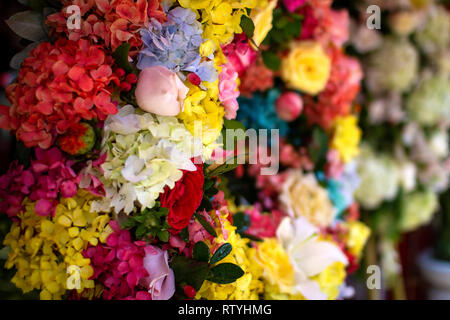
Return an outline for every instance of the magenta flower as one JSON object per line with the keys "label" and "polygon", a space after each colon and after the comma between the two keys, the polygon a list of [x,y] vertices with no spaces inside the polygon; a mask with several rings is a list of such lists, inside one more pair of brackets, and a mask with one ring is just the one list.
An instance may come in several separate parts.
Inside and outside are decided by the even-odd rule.
{"label": "magenta flower", "polygon": [[305,4],[306,0],[283,0],[283,3],[289,12],[294,12],[296,9]]}
{"label": "magenta flower", "polygon": [[31,160],[31,166],[27,169],[16,161],[11,164],[7,173],[0,177],[0,207],[0,211],[6,213],[10,217],[16,216],[22,209],[22,203],[25,197],[29,197],[31,201],[36,201],[36,205],[35,210],[36,214],[43,216],[53,215],[55,208],[58,203],[57,199],[61,196],[65,198],[69,198],[76,195],[78,188],[78,184],[76,180],[77,175],[73,169],[74,161],[66,159],[62,153],[58,148],[55,147],[47,150],[39,148],[35,148],[35,159]]}

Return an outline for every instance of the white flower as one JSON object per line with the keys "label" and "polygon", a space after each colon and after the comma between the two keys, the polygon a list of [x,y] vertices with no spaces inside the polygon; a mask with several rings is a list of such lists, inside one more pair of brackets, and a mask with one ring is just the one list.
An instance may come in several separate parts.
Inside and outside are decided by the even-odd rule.
{"label": "white flower", "polygon": [[446,131],[437,131],[430,138],[428,143],[431,150],[437,158],[442,158],[447,156],[449,152],[448,143],[449,145],[449,139],[448,135]]}
{"label": "white flower", "polygon": [[277,237],[285,250],[289,256],[295,272],[295,284],[294,291],[299,292],[306,298],[310,300],[322,300],[327,299],[327,295],[321,291],[319,284],[310,278],[319,274],[332,264],[336,262],[340,262],[346,265],[348,264],[347,258],[339,248],[331,242],[320,240],[318,234],[318,229],[304,218],[301,217],[296,219],[288,218],[283,219],[277,230]]}
{"label": "white flower", "polygon": [[400,184],[405,192],[409,192],[415,189],[416,187],[417,172],[417,168],[415,164],[413,162],[407,161],[403,161],[405,162],[401,162],[398,164],[399,172],[399,180]]}
{"label": "white flower", "polygon": [[97,172],[97,176],[105,186],[106,196],[100,200],[95,201],[91,207],[93,211],[113,209],[117,215],[123,210],[127,215],[136,209],[153,208],[160,193],[164,192],[165,187],[173,188],[175,184],[183,175],[182,170],[195,171],[196,167],[192,162],[192,158],[203,156],[201,139],[194,138],[184,125],[176,117],[156,116],[136,109],[132,106],[128,105],[120,109],[118,113],[107,118],[104,130],[105,134],[102,144],[102,152],[106,152],[106,160],[101,166],[104,173]]}

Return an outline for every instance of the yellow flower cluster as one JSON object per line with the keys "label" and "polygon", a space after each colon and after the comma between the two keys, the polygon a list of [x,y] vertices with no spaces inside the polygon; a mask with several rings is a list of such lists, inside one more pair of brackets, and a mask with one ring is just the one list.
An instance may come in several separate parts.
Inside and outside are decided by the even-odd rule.
{"label": "yellow flower cluster", "polygon": [[237,34],[242,33],[242,29],[240,25],[242,15],[247,14],[246,9],[251,9],[260,6],[264,6],[268,0],[242,0],[238,1],[234,0],[178,0],[179,4],[185,8],[189,8],[193,10],[199,10],[198,13],[201,19],[200,20],[203,26],[203,38],[212,40],[216,45],[216,47],[231,42],[235,33]]}
{"label": "yellow flower cluster", "polygon": [[358,126],[358,120],[356,116],[352,115],[349,115],[344,117],[337,117],[334,121],[333,128],[334,126],[334,133],[333,138],[331,144],[331,148],[336,149],[338,152],[343,162],[347,163],[353,160],[359,153],[359,145],[361,138],[362,134],[361,130]]}
{"label": "yellow flower cluster", "polygon": [[352,221],[345,223],[348,228],[348,232],[344,240],[347,247],[350,253],[356,257],[360,258],[365,245],[371,233],[370,228],[363,223],[359,221]]}
{"label": "yellow flower cluster", "polygon": [[212,242],[207,244],[212,248],[216,248],[226,242],[232,244],[232,250],[230,254],[218,263],[232,263],[240,266],[245,273],[241,278],[237,279],[234,283],[226,284],[221,284],[213,283],[209,281],[205,281],[197,293],[196,299],[204,298],[210,300],[257,300],[264,289],[263,282],[259,279],[262,275],[262,268],[257,264],[253,263],[256,249],[248,247],[249,240],[242,238],[235,231],[236,227],[232,226],[226,218],[226,214],[218,213],[220,216],[213,213],[214,219],[218,222],[219,218],[224,230],[223,232],[221,227],[215,229],[218,235]]}
{"label": "yellow flower cluster", "polygon": [[257,251],[255,256],[255,260],[259,266],[263,269],[263,278],[265,286],[264,298],[270,300],[281,300],[290,296],[295,284],[295,278],[294,269],[290,261],[290,258],[276,238],[268,238],[258,245]]}
{"label": "yellow flower cluster", "polygon": [[335,262],[329,266],[319,274],[311,279],[318,282],[321,290],[323,292],[326,294],[329,300],[336,300],[339,295],[339,288],[343,283],[347,275],[346,272],[346,267],[343,263],[339,262]]}
{"label": "yellow flower cluster", "polygon": [[187,81],[185,84],[190,89],[184,103],[184,109],[178,116],[183,122],[187,129],[196,137],[201,137],[205,149],[203,153],[209,156],[216,147],[215,141],[219,138],[223,125],[223,118],[225,114],[224,108],[221,104],[218,98],[219,91],[218,86],[218,80],[212,83],[204,82],[203,83],[207,90],[203,90],[197,86],[193,85]]}
{"label": "yellow flower cluster", "polygon": [[78,289],[80,293],[84,288],[94,288],[94,281],[89,279],[94,272],[90,264],[90,260],[83,257],[82,252],[89,244],[96,246],[100,240],[103,244],[112,230],[109,225],[109,215],[90,212],[90,206],[94,197],[84,191],[80,191],[75,197],[61,200],[56,208],[54,217],[40,217],[34,211],[35,203],[27,199],[24,204],[26,209],[18,215],[20,222],[15,222],[12,226],[4,241],[4,245],[9,246],[9,255],[5,267],[9,269],[14,267],[18,270],[11,281],[25,293],[35,289],[41,290],[40,299],[60,299],[67,289]]}

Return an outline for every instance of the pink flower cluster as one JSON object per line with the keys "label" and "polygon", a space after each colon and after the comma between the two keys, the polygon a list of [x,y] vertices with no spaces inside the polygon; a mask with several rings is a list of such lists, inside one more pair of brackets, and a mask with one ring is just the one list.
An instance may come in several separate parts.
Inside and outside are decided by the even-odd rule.
{"label": "pink flower cluster", "polygon": [[352,103],[360,90],[360,85],[363,75],[361,65],[357,59],[347,56],[341,49],[335,48],[331,48],[329,52],[332,62],[331,72],[329,80],[325,89],[319,95],[317,101],[310,99],[306,99],[305,108],[305,112],[310,122],[317,124],[325,128],[329,128],[335,117],[348,115],[351,110]]}
{"label": "pink flower cluster", "polygon": [[328,0],[308,0],[308,5],[301,7],[297,12],[305,17],[302,27],[301,39],[314,39],[322,43],[326,48],[331,44],[338,47],[342,46],[349,39],[349,24],[350,22],[348,12],[347,10],[336,11],[331,8],[332,1]]}
{"label": "pink flower cluster", "polygon": [[[98,43],[102,42],[113,51],[123,43],[130,43],[131,53],[132,57],[136,54],[142,45],[142,41],[138,31],[145,26],[152,17],[161,22],[167,18],[158,0],[86,0],[73,0],[65,2],[64,8],[59,12],[52,14],[47,17],[47,24],[52,27],[55,33],[63,33],[67,34],[68,38],[76,41],[82,38],[89,39],[94,43]],[[79,30],[75,28],[70,30],[67,28],[69,15],[67,8],[71,5],[76,5],[80,8],[81,14],[81,25]]]}
{"label": "pink flower cluster", "polygon": [[221,66],[222,70],[219,76],[219,100],[223,105],[225,109],[225,117],[229,120],[236,118],[236,114],[239,107],[237,100],[240,94],[237,84],[238,74],[235,69],[232,63],[228,62]]}
{"label": "pink flower cluster", "polygon": [[253,92],[260,91],[266,91],[274,86],[274,79],[275,75],[274,72],[266,67],[261,58],[258,58],[251,63],[249,67],[242,73],[241,80],[240,91],[243,96],[251,96]]}
{"label": "pink flower cluster", "polygon": [[257,53],[250,47],[248,39],[246,35],[243,33],[235,35],[233,42],[227,45],[222,48],[223,52],[238,74],[240,78],[245,70],[254,62],[257,57]]}
{"label": "pink flower cluster", "polygon": [[29,197],[32,201],[36,201],[35,212],[39,215],[44,216],[53,215],[60,195],[66,198],[73,197],[77,192],[77,176],[72,167],[75,161],[67,160],[59,149],[55,147],[48,150],[44,150],[40,148],[35,148],[35,153],[36,159],[31,160],[31,166],[27,169],[16,161],[11,164],[7,173],[0,177],[0,197],[2,200],[0,203],[0,212],[5,212],[10,217],[15,217],[22,210],[22,203],[25,197]]}
{"label": "pink flower cluster", "polygon": [[6,90],[7,96],[12,105],[10,108],[0,108],[0,112],[6,121],[0,120],[3,129],[15,131],[18,140],[22,140],[27,148],[37,146],[46,149],[53,145],[55,136],[62,134],[73,125],[78,123],[82,119],[89,120],[94,119],[105,120],[108,115],[117,113],[117,108],[112,99],[112,82],[118,83],[118,78],[112,72],[113,58],[107,55],[101,46],[93,46],[86,40],[72,41],[60,38],[55,43],[45,42],[40,44],[24,61],[16,82],[10,85]]}
{"label": "pink flower cluster", "polygon": [[251,235],[262,238],[268,238],[276,236],[276,231],[282,219],[286,214],[279,210],[272,210],[270,214],[265,214],[260,211],[257,205],[252,208],[244,211],[250,218],[251,223],[248,230],[245,232]]}
{"label": "pink flower cluster", "polygon": [[118,222],[114,220],[109,223],[114,232],[107,238],[106,245],[99,245],[87,248],[83,253],[84,257],[90,259],[94,272],[93,278],[96,282],[104,286],[102,298],[106,300],[121,299],[119,300],[145,300],[168,299],[175,293],[175,281],[173,271],[169,268],[168,261],[168,252],[156,247],[149,245],[144,241],[132,241],[129,230],[121,230]]}
{"label": "pink flower cluster", "polygon": [[306,0],[282,0],[283,3],[290,13],[291,12],[295,12],[295,10],[306,3]]}

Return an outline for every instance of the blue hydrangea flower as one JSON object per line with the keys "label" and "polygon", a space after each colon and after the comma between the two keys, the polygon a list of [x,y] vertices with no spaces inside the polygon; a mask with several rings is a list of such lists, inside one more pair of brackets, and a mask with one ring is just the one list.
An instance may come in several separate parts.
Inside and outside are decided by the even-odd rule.
{"label": "blue hydrangea flower", "polygon": [[353,195],[355,191],[358,187],[360,183],[360,179],[357,172],[355,162],[352,162],[345,165],[342,175],[337,179],[327,179],[323,173],[324,172],[320,172],[316,173],[318,180],[325,183],[328,194],[330,200],[336,208],[336,217],[338,218],[354,201]]}
{"label": "blue hydrangea flower", "polygon": [[158,65],[163,66],[175,72],[185,71],[194,73],[198,75],[202,81],[213,82],[217,79],[218,74],[213,61],[202,61],[199,51],[199,47],[205,41],[202,37],[202,28],[200,22],[197,21],[196,15],[192,10],[179,7],[170,10],[167,14],[168,21],[161,24],[157,20],[152,19],[147,29],[140,30],[144,47],[139,53],[137,67],[142,70],[149,67]]}
{"label": "blue hydrangea flower", "polygon": [[279,129],[280,137],[285,137],[289,130],[288,123],[279,118],[275,109],[275,102],[280,95],[280,91],[276,89],[270,89],[266,94],[255,93],[251,98],[243,97],[238,97],[239,107],[237,115],[237,119],[242,122],[247,129],[252,128],[256,130],[261,129]]}

